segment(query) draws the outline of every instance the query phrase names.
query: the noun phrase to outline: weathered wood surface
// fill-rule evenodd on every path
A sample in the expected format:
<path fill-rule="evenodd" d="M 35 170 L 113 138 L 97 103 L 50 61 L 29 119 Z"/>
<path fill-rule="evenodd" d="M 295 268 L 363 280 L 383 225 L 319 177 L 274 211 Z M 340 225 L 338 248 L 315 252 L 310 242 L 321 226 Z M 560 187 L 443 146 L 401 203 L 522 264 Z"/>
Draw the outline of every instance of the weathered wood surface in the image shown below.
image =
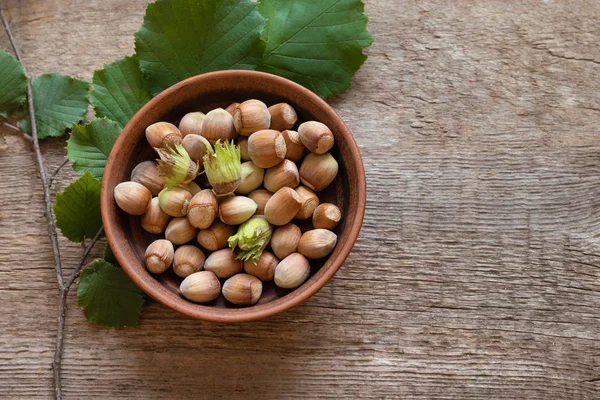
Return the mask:
<path fill-rule="evenodd" d="M 65 397 L 70 398 L 184 398 L 467 398 L 600 399 L 600 54 L 600 3 L 596 1 L 370 1 L 366 8 L 375 42 L 350 91 L 331 102 L 354 132 L 366 164 L 369 203 L 362 234 L 349 260 L 331 283 L 307 303 L 278 317 L 255 323 L 223 325 L 193 321 L 157 304 L 143 314 L 141 329 L 107 330 L 86 322 L 72 294 L 68 316 L 64 366 Z M 2 126 L 0 148 L 0 397 L 15 399 L 50 398 L 57 295 L 51 252 L 42 211 L 42 193 L 29 143 Z M 88 79 L 102 63 L 132 52 L 134 31 L 142 24 L 145 0 L 11 0 L 4 2 L 31 75 L 57 71 Z M 63 160 L 65 140 L 49 140 L 42 145 L 50 170 Z M 65 265 L 73 266 L 82 249 L 62 241 Z M 63 172 L 56 186 L 61 189 L 74 177 L 73 173 Z M 0 34 L 0 47 L 8 48 L 6 37 Z"/>

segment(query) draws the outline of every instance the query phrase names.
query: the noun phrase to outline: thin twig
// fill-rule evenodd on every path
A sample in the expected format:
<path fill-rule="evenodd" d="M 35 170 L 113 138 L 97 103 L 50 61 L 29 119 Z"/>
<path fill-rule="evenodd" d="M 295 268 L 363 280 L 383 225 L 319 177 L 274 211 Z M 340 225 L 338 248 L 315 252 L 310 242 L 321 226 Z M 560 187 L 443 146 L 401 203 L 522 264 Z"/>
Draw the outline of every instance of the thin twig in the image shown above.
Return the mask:
<path fill-rule="evenodd" d="M 4 26 L 12 47 L 18 60 L 22 62 L 22 58 L 19 50 L 17 46 L 16 47 L 16 42 L 13 35 L 11 30 L 9 24 L 8 24 L 3 11 L 3 7 L 2 0 L 0 0 L 0 16 L 2 20 Z"/>
<path fill-rule="evenodd" d="M 48 181 L 47 171 L 39 144 L 37 132 L 37 124 L 33 99 L 31 79 L 29 75 L 25 72 L 27 79 L 27 101 L 32 134 L 31 137 L 42 184 L 45 206 L 45 215 L 48 225 L 48 231 L 52 246 L 53 251 L 55 268 L 60 297 L 58 311 L 58 324 L 56 345 L 53 365 L 54 391 L 56 400 L 62 400 L 61 364 L 62 358 L 62 351 L 64 336 L 65 317 L 67 304 L 67 297 L 70 286 L 66 287 L 63 280 L 61 258 L 58 243 L 57 231 L 52 211 L 52 206 L 50 194 L 50 187 Z M 0 19 L 4 26 L 12 47 L 17 58 L 21 63 L 26 72 L 22 57 L 4 13 L 2 0 L 0 0 Z M 79 271 L 82 268 L 78 266 Z M 83 265 L 84 261 L 80 263 Z"/>
<path fill-rule="evenodd" d="M 9 128 L 18 131 L 20 134 L 21 132 L 22 137 L 31 143 L 33 142 L 33 141 L 32 137 L 23 131 L 19 128 L 15 126 L 4 121 L 3 120 L 3 125 Z"/>
<path fill-rule="evenodd" d="M 3 125 L 4 125 L 9 128 L 10 128 L 19 132 L 21 132 L 21 130 L 17 127 L 11 124 L 6 122 L 7 121 L 3 121 Z"/>
<path fill-rule="evenodd" d="M 52 212 L 52 204 L 50 196 L 50 189 L 48 184 L 47 173 L 40 147 L 37 132 L 37 122 L 36 120 L 32 92 L 31 78 L 27 75 L 27 98 L 30 122 L 34 149 L 42 183 L 45 203 L 45 216 L 47 220 L 49 236 L 51 241 L 54 255 L 55 267 L 59 290 L 64 288 L 62 273 L 62 267 L 58 242 L 57 232 Z M 4 26 L 12 47 L 19 61 L 23 64 L 22 58 L 9 25 L 4 14 L 2 0 L 0 0 L 0 18 Z M 26 70 L 24 64 L 22 69 Z"/>
<path fill-rule="evenodd" d="M 52 368 L 54 372 L 56 386 L 55 391 L 57 400 L 62 399 L 60 375 L 61 367 L 62 355 L 64 340 L 65 316 L 66 315 L 68 294 L 72 285 L 80 273 L 91 250 L 103 233 L 103 227 L 101 227 L 96 234 L 90 243 L 86 246 L 78 264 L 68 279 L 61 293 L 59 301 L 59 313 L 56 345 Z"/>
<path fill-rule="evenodd" d="M 54 171 L 51 176 L 49 180 L 49 185 L 52 186 L 56 177 L 60 171 L 69 161 L 69 159 L 65 159 Z"/>
<path fill-rule="evenodd" d="M 102 235 L 104 231 L 103 227 L 100 228 L 90 243 L 86 247 L 81 258 L 79 263 L 67 280 L 65 284 L 65 289 L 69 289 L 79 275 L 85 263 L 85 261 L 91 250 Z"/>
<path fill-rule="evenodd" d="M 28 141 L 29 143 L 33 143 L 33 138 L 31 136 L 24 132 L 22 132 L 22 137 Z"/>

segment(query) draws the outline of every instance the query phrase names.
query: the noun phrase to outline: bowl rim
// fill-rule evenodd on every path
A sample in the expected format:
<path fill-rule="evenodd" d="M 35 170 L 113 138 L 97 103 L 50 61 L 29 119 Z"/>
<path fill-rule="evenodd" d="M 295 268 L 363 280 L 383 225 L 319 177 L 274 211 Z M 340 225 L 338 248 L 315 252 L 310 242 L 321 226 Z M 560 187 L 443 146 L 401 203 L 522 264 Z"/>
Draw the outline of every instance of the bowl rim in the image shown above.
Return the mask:
<path fill-rule="evenodd" d="M 179 82 L 159 93 L 138 110 L 123 129 L 112 148 L 105 166 L 101 188 L 101 208 L 102 220 L 107 240 L 117 260 L 125 272 L 142 291 L 159 302 L 176 311 L 192 318 L 214 322 L 241 322 L 262 319 L 282 312 L 303 303 L 320 290 L 339 270 L 350 253 L 358 237 L 363 222 L 366 205 L 366 179 L 364 167 L 358 146 L 352 134 L 338 114 L 332 109 L 330 105 L 309 89 L 283 77 L 263 72 L 248 70 L 223 70 L 196 75 Z M 238 309 L 225 309 L 224 313 L 207 312 L 212 307 L 194 303 L 189 304 L 203 307 L 192 308 L 184 306 L 188 300 L 177 301 L 167 294 L 168 289 L 161 286 L 152 285 L 134 270 L 130 260 L 122 252 L 117 239 L 120 235 L 116 226 L 116 215 L 109 215 L 109 203 L 113 199 L 106 187 L 116 165 L 117 153 L 127 139 L 127 133 L 137 125 L 144 114 L 168 99 L 185 86 L 197 85 L 203 81 L 228 78 L 232 76 L 250 81 L 257 78 L 269 80 L 276 85 L 286 87 L 299 96 L 305 97 L 334 121 L 345 141 L 352 159 L 356 167 L 357 184 L 354 188 L 357 205 L 356 214 L 352 224 L 343 229 L 349 231 L 349 236 L 344 243 L 338 243 L 341 249 L 334 262 L 316 279 L 308 287 L 304 287 L 306 283 L 284 297 L 264 304 Z"/>

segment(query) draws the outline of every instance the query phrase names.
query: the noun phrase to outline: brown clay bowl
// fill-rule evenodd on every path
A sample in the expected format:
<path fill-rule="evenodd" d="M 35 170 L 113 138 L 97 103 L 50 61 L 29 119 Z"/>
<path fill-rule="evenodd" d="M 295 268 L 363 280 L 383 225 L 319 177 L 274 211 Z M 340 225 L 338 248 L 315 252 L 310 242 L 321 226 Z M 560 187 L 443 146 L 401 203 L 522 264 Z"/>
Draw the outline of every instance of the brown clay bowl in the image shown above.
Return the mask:
<path fill-rule="evenodd" d="M 356 142 L 346 125 L 328 104 L 312 92 L 289 80 L 270 74 L 252 71 L 220 71 L 196 76 L 178 83 L 159 94 L 138 111 L 123 130 L 110 153 L 103 176 L 101 194 L 102 218 L 108 241 L 119 263 L 132 280 L 146 293 L 156 300 L 181 313 L 197 319 L 219 322 L 235 322 L 255 320 L 276 314 L 302 303 L 324 286 L 335 274 L 348 256 L 358 236 L 363 221 L 366 199 L 366 186 L 363 165 Z M 316 120 L 329 126 L 335 137 L 335 145 L 331 152 L 340 165 L 338 176 L 332 184 L 318 195 L 322 202 L 331 202 L 341 207 L 343 219 L 335 231 L 338 236 L 337 246 L 328 258 L 311 261 L 312 270 L 309 279 L 296 290 L 282 290 L 270 282 L 265 283 L 262 297 L 256 305 L 242 308 L 229 303 L 221 296 L 213 302 L 205 305 L 193 303 L 183 298 L 179 291 L 180 279 L 171 270 L 159 275 L 152 275 L 145 269 L 144 256 L 146 247 L 159 236 L 150 234 L 142 229 L 138 217 L 128 215 L 117 207 L 113 195 L 114 188 L 118 183 L 130 180 L 131 171 L 139 162 L 157 158 L 145 138 L 145 128 L 151 124 L 160 121 L 178 122 L 185 113 L 198 110 L 206 112 L 217 107 L 225 107 L 235 101 L 239 102 L 253 98 L 259 99 L 270 105 L 285 101 L 292 105 L 298 113 L 299 121 Z M 300 227 L 309 227 L 300 221 L 295 221 Z"/>

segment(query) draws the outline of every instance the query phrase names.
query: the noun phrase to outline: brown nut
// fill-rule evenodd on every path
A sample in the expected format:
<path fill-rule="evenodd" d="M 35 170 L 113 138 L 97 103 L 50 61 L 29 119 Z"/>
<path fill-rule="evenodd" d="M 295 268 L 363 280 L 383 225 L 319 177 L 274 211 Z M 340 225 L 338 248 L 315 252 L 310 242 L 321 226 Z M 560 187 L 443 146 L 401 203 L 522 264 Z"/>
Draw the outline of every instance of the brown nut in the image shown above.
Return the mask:
<path fill-rule="evenodd" d="M 266 170 L 264 178 L 264 185 L 266 189 L 274 193 L 283 187 L 296 188 L 299 184 L 299 174 L 298 169 L 295 163 L 286 159 L 277 165 Z"/>
<path fill-rule="evenodd" d="M 340 209 L 335 205 L 331 203 L 323 203 L 317 207 L 314 211 L 312 220 L 314 228 L 320 229 L 319 228 L 331 230 L 335 228 L 339 223 L 341 219 L 342 214 Z"/>
<path fill-rule="evenodd" d="M 200 186 L 196 183 L 192 181 L 185 184 L 180 184 L 179 187 L 184 189 L 188 191 L 193 196 L 201 191 L 201 190 Z"/>
<path fill-rule="evenodd" d="M 239 194 L 246 195 L 260 187 L 263 183 L 263 179 L 265 174 L 265 170 L 257 166 L 251 161 L 248 161 L 241 164 L 241 181 L 237 188 L 236 188 L 235 192 Z"/>
<path fill-rule="evenodd" d="M 285 158 L 286 150 L 286 146 L 285 141 L 280 132 L 273 130 L 261 130 L 251 135 L 248 140 L 248 153 L 252 161 L 258 166 L 262 168 L 269 168 L 274 166 L 281 162 Z"/>
<path fill-rule="evenodd" d="M 249 136 L 255 132 L 266 129 L 268 129 L 271 122 L 271 117 L 268 108 L 261 100 L 252 99 L 243 102 L 236 107 L 233 115 L 235 128 L 240 135 Z"/>
<path fill-rule="evenodd" d="M 160 176 L 159 172 L 158 165 L 155 161 L 144 161 L 137 165 L 133 170 L 131 174 L 131 181 L 139 183 L 148 188 L 153 196 L 157 196 L 160 191 L 164 188 L 164 178 Z"/>
<path fill-rule="evenodd" d="M 257 204 L 257 208 L 255 214 L 256 215 L 264 215 L 264 208 L 269 199 L 274 195 L 267 190 L 263 189 L 256 189 L 247 196 L 251 199 Z"/>
<path fill-rule="evenodd" d="M 217 277 L 222 278 L 228 278 L 238 273 L 242 270 L 242 264 L 241 260 L 237 259 L 237 255 L 232 249 L 224 249 L 218 250 L 210 254 L 206 259 L 204 265 L 204 270 L 214 272 Z"/>
<path fill-rule="evenodd" d="M 147 248 L 145 254 L 145 265 L 149 272 L 156 274 L 166 271 L 170 266 L 174 257 L 174 251 L 173 244 L 167 240 L 163 239 L 158 239 L 150 244 Z"/>
<path fill-rule="evenodd" d="M 207 113 L 203 121 L 201 135 L 207 139 L 213 145 L 218 139 L 223 142 L 237 138 L 238 135 L 233 124 L 233 117 L 226 111 L 221 108 L 218 108 Z"/>
<path fill-rule="evenodd" d="M 327 153 L 319 155 L 312 153 L 305 157 L 299 170 L 300 177 L 302 184 L 315 191 L 319 192 L 328 186 L 335 178 L 338 172 L 338 164 L 334 157 Z"/>
<path fill-rule="evenodd" d="M 209 141 L 205 137 L 195 134 L 189 134 L 184 137 L 182 141 L 182 145 L 188 154 L 192 161 L 193 161 L 199 166 L 201 171 L 203 168 L 203 157 L 207 152 L 210 145 Z"/>
<path fill-rule="evenodd" d="M 146 211 L 141 218 L 141 225 L 143 229 L 150 233 L 155 234 L 163 233 L 165 229 L 171 218 L 170 216 L 163 211 L 160 207 L 158 198 L 154 196 L 151 200 Z"/>
<path fill-rule="evenodd" d="M 216 299 L 221 294 L 221 286 L 219 280 L 213 272 L 207 271 L 200 271 L 187 276 L 180 285 L 180 290 L 183 296 L 189 300 L 199 303 L 205 303 Z"/>
<path fill-rule="evenodd" d="M 225 110 L 233 116 L 236 108 L 238 107 L 240 103 L 236 102 L 232 103 L 225 109 Z"/>
<path fill-rule="evenodd" d="M 131 215 L 140 215 L 144 214 L 152 198 L 150 190 L 140 183 L 129 181 L 131 182 L 123 182 L 118 184 L 114 189 L 114 198 L 117 204 L 122 210 Z"/>
<path fill-rule="evenodd" d="M 281 132 L 286 144 L 286 153 L 285 158 L 290 160 L 296 163 L 300 161 L 304 155 L 306 149 L 304 145 L 301 141 L 299 137 L 298 132 L 290 130 L 285 130 Z"/>
<path fill-rule="evenodd" d="M 244 161 L 251 161 L 251 159 L 248 152 L 248 137 L 240 137 L 237 142 L 237 144 L 240 149 L 241 160 Z"/>
<path fill-rule="evenodd" d="M 201 229 L 205 229 L 211 226 L 217 214 L 218 206 L 216 197 L 211 189 L 203 189 L 192 197 L 189 203 L 187 217 L 190 223 L 195 227 Z"/>
<path fill-rule="evenodd" d="M 264 214 L 269 223 L 280 226 L 289 223 L 294 217 L 300 209 L 301 205 L 301 200 L 295 190 L 288 187 L 283 187 L 274 194 L 268 201 L 265 207 Z"/>
<path fill-rule="evenodd" d="M 301 207 L 295 217 L 299 219 L 308 219 L 312 217 L 314 211 L 319 204 L 319 199 L 317 195 L 313 191 L 309 189 L 304 186 L 299 186 L 295 189 L 301 200 Z"/>
<path fill-rule="evenodd" d="M 309 276 L 311 271 L 309 262 L 304 256 L 298 253 L 293 253 L 288 256 L 279 262 L 275 270 L 274 279 L 276 285 L 282 288 L 291 289 L 299 287 L 303 283 L 304 283 Z"/>
<path fill-rule="evenodd" d="M 222 292 L 224 297 L 230 302 L 237 305 L 253 305 L 259 300 L 262 293 L 262 282 L 257 278 L 251 275 L 245 274 L 238 274 L 228 279 L 224 284 Z"/>
<path fill-rule="evenodd" d="M 193 240 L 196 236 L 197 231 L 196 228 L 191 225 L 186 217 L 179 217 L 171 220 L 167 226 L 165 233 L 165 238 L 175 245 L 180 245 L 185 244 Z"/>
<path fill-rule="evenodd" d="M 145 132 L 146 138 L 151 147 L 156 148 L 164 148 L 172 146 L 181 142 L 182 138 L 182 134 L 176 126 L 167 122 L 157 122 L 147 127 Z"/>
<path fill-rule="evenodd" d="M 298 128 L 299 138 L 309 151 L 316 154 L 323 154 L 329 151 L 333 147 L 334 141 L 334 137 L 330 129 L 325 124 L 315 121 L 309 121 L 302 123 Z"/>
<path fill-rule="evenodd" d="M 261 255 L 257 263 L 250 259 L 244 262 L 244 268 L 245 272 L 258 278 L 263 281 L 269 281 L 273 280 L 275 268 L 280 261 L 271 253 L 265 250 Z"/>
<path fill-rule="evenodd" d="M 205 261 L 205 256 L 201 249 L 192 245 L 185 245 L 180 247 L 175 251 L 173 263 L 173 271 L 179 276 L 184 278 L 192 274 L 201 270 Z"/>
<path fill-rule="evenodd" d="M 329 230 L 323 229 L 314 229 L 304 233 L 301 237 L 298 246 L 298 252 L 308 258 L 313 259 L 323 258 L 331 253 L 335 246 L 337 241 L 337 235 Z"/>
<path fill-rule="evenodd" d="M 160 208 L 169 215 L 175 217 L 182 217 L 186 215 L 192 195 L 188 190 L 180 187 L 178 187 L 171 189 L 163 189 L 158 196 Z"/>
<path fill-rule="evenodd" d="M 297 121 L 297 114 L 293 107 L 286 103 L 280 103 L 272 106 L 268 108 L 271 118 L 271 122 L 269 128 L 270 129 L 281 131 L 292 128 Z"/>
<path fill-rule="evenodd" d="M 302 233 L 299 227 L 294 224 L 290 223 L 276 229 L 272 235 L 270 244 L 273 251 L 278 258 L 282 259 L 297 251 L 298 244 Z"/>
<path fill-rule="evenodd" d="M 255 202 L 247 197 L 243 196 L 233 196 L 222 201 L 219 205 L 219 213 L 221 221 L 229 225 L 238 225 L 249 219 L 255 213 L 257 206 Z"/>
<path fill-rule="evenodd" d="M 199 244 L 207 250 L 214 251 L 222 249 L 228 245 L 227 239 L 236 233 L 235 227 L 227 225 L 216 219 L 210 227 L 199 231 L 197 235 L 197 240 Z"/>
<path fill-rule="evenodd" d="M 201 135 L 202 123 L 205 117 L 205 114 L 201 112 L 192 112 L 186 114 L 181 120 L 179 124 L 179 129 L 184 138 L 189 135 Z"/>

